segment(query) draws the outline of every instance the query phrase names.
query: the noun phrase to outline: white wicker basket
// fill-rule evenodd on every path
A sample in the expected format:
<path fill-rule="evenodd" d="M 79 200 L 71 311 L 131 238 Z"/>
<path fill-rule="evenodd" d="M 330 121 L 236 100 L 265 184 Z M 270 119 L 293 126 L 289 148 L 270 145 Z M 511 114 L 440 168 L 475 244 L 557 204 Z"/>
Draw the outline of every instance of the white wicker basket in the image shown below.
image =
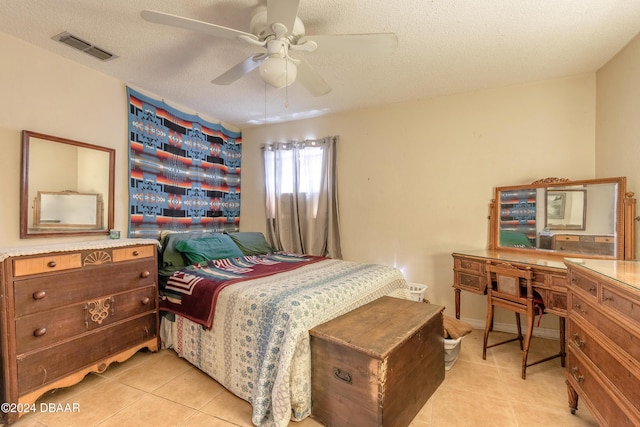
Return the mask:
<path fill-rule="evenodd" d="M 429 286 L 421 284 L 413 283 L 408 283 L 409 287 L 410 294 L 411 300 L 421 302 L 423 301 L 425 297 L 425 293 L 428 287 Z"/>

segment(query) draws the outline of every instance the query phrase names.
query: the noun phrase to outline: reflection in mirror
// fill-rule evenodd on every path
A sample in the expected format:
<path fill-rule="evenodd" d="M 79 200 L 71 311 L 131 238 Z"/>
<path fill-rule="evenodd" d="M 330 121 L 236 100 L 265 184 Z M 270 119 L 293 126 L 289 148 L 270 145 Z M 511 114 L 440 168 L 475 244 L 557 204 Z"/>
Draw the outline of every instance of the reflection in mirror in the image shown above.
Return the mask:
<path fill-rule="evenodd" d="M 34 203 L 34 228 L 78 228 L 99 230 L 103 228 L 103 221 L 102 198 L 102 194 L 67 192 L 39 192 Z"/>
<path fill-rule="evenodd" d="M 555 190 L 546 189 L 546 212 L 545 223 L 547 229 L 568 230 L 584 230 L 586 218 L 586 190 L 553 189 Z M 615 205 L 609 205 L 614 209 Z M 615 195 L 615 192 L 610 193 Z M 610 233 L 613 234 L 613 229 Z"/>
<path fill-rule="evenodd" d="M 113 195 L 115 150 L 84 143 L 27 131 L 23 131 L 23 156 L 21 206 L 21 238 L 93 234 L 107 234 L 113 226 Z"/>
<path fill-rule="evenodd" d="M 496 233 L 497 248 L 508 248 L 559 252 L 563 254 L 594 256 L 605 258 L 624 258 L 626 197 L 625 178 L 608 179 L 535 183 L 528 186 L 516 187 L 516 186 L 496 188 L 496 206 L 492 208 L 492 218 L 497 217 L 497 221 L 492 221 L 492 233 Z M 635 213 L 635 198 L 633 204 Z"/>

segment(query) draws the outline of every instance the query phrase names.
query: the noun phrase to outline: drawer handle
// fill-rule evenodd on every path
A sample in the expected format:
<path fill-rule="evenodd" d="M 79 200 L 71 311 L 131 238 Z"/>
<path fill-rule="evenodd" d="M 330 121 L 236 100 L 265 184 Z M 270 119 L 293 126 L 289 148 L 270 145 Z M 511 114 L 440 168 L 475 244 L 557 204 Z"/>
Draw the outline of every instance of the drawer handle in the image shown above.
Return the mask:
<path fill-rule="evenodd" d="M 334 377 L 343 382 L 347 384 L 351 384 L 352 382 L 352 378 L 350 374 L 348 373 L 343 373 L 339 368 L 335 368 L 334 373 Z"/>
<path fill-rule="evenodd" d="M 144 297 L 141 301 L 142 305 L 148 305 L 150 302 L 151 301 L 149 297 Z"/>
<path fill-rule="evenodd" d="M 143 271 L 140 275 L 141 278 L 146 278 L 150 276 L 150 272 L 148 271 Z"/>
<path fill-rule="evenodd" d="M 581 340 L 578 334 L 576 333 L 575 332 L 573 339 L 574 339 L 574 343 L 580 348 L 584 346 L 585 342 L 586 341 Z"/>
<path fill-rule="evenodd" d="M 51 268 L 55 268 L 57 265 L 58 264 L 54 261 L 49 261 L 47 264 L 47 266 Z"/>
<path fill-rule="evenodd" d="M 613 301 L 613 297 L 609 296 L 603 296 L 603 301 Z"/>
<path fill-rule="evenodd" d="M 45 298 L 46 296 L 47 295 L 45 290 L 41 290 L 33 293 L 32 296 L 34 300 L 40 300 Z"/>
<path fill-rule="evenodd" d="M 571 370 L 572 375 L 575 380 L 579 383 L 583 381 L 584 379 L 584 375 L 578 375 L 578 367 L 573 367 Z"/>
<path fill-rule="evenodd" d="M 33 335 L 36 337 L 41 337 L 45 335 L 47 331 L 48 330 L 44 327 L 40 328 L 39 328 L 35 330 L 34 329 Z"/>
<path fill-rule="evenodd" d="M 132 254 L 134 255 L 132 256 L 138 256 L 139 254 L 140 253 L 136 250 L 134 250 Z"/>

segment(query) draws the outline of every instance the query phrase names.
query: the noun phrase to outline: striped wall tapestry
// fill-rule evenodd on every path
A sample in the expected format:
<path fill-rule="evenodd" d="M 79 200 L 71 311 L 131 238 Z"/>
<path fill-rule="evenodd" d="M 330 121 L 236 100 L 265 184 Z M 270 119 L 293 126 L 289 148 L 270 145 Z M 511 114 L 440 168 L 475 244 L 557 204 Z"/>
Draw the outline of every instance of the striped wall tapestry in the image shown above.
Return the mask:
<path fill-rule="evenodd" d="M 187 114 L 158 101 L 127 88 L 128 101 L 129 159 L 129 237 L 141 237 L 158 238 L 162 230 L 187 231 L 239 231 L 240 197 L 241 133 L 232 131 L 219 124 L 208 122 L 195 115 Z"/>

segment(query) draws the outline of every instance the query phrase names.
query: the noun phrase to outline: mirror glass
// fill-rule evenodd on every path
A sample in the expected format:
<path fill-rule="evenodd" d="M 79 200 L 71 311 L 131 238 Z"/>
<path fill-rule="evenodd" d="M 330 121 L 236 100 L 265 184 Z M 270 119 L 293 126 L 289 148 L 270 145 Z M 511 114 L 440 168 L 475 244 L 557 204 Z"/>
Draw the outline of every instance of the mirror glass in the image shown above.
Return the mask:
<path fill-rule="evenodd" d="M 21 238 L 69 235 L 100 234 L 107 234 L 113 226 L 113 197 L 115 150 L 107 148 L 23 130 L 22 163 L 21 222 Z"/>
<path fill-rule="evenodd" d="M 555 183 L 542 183 L 519 187 L 501 187 L 496 189 L 497 216 L 498 220 L 493 232 L 497 233 L 496 239 L 498 247 L 557 252 L 580 255 L 591 255 L 606 258 L 618 258 L 623 251 L 624 239 L 623 221 L 624 209 L 623 202 L 626 189 L 624 177 L 607 179 L 582 181 L 567 181 Z"/>

